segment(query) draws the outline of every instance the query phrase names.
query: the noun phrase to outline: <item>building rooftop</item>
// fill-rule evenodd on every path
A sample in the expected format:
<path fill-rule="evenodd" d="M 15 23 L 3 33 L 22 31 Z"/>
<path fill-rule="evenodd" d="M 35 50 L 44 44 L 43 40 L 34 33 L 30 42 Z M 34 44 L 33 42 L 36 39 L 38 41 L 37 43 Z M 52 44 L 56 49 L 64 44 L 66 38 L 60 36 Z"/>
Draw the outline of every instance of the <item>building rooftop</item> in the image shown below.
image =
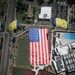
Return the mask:
<path fill-rule="evenodd" d="M 51 17 L 51 7 L 43 6 L 45 7 L 41 7 L 41 11 L 39 15 L 39 19 L 50 19 Z"/>

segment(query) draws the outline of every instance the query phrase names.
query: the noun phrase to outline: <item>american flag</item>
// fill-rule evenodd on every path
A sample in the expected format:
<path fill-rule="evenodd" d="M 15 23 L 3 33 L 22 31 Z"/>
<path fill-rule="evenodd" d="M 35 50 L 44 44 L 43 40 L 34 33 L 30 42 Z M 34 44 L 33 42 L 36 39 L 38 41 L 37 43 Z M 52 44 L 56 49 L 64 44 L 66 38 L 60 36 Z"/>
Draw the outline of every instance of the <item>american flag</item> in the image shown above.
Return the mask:
<path fill-rule="evenodd" d="M 29 32 L 29 57 L 30 63 L 32 66 L 37 65 L 44 65 L 42 64 L 46 65 L 49 65 L 50 63 L 50 53 L 48 41 L 48 29 L 29 29 L 28 34 Z"/>

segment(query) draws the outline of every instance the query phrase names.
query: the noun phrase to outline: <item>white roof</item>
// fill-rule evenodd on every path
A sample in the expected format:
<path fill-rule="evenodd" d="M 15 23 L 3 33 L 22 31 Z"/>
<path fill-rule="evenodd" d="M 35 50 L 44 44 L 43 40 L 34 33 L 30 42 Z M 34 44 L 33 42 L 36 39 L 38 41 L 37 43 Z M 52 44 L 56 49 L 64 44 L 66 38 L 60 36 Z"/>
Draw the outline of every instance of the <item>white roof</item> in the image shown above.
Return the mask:
<path fill-rule="evenodd" d="M 41 11 L 39 15 L 39 18 L 42 19 L 50 19 L 51 17 L 51 7 L 43 6 L 45 7 L 41 7 Z"/>
<path fill-rule="evenodd" d="M 64 47 L 59 48 L 61 47 L 57 47 L 58 51 L 60 54 L 61 55 L 69 54 L 68 53 L 68 46 L 64 46 Z"/>

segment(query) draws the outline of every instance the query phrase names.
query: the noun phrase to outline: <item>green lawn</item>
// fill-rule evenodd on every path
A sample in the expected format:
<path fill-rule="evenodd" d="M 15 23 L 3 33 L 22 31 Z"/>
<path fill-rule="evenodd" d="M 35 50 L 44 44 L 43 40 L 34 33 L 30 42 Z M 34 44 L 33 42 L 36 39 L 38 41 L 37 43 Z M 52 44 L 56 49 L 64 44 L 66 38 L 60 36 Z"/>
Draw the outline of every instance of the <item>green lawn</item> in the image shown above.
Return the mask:
<path fill-rule="evenodd" d="M 26 18 L 23 20 L 23 17 L 27 17 L 26 16 L 26 13 L 17 13 L 16 16 L 17 20 L 20 20 L 21 24 L 22 23 L 28 24 L 28 22 L 26 22 Z M 34 23 L 33 17 L 30 19 L 33 20 L 29 23 L 32 24 Z"/>
<path fill-rule="evenodd" d="M 22 13 L 18 12 L 17 11 L 16 16 L 17 20 L 20 20 L 22 24 L 23 23 L 27 23 L 26 24 L 29 22 L 26 22 L 26 12 L 20 12 Z M 34 24 L 34 22 L 33 18 L 34 18 L 35 18 L 35 14 L 36 8 L 35 6 L 30 7 L 32 8 L 33 17 L 31 19 L 31 20 L 30 24 Z"/>
<path fill-rule="evenodd" d="M 20 23 L 25 23 L 25 20 L 23 20 L 23 16 L 24 18 L 26 13 L 22 12 L 24 13 L 16 13 L 16 17 L 18 21 L 19 20 L 22 22 Z"/>
<path fill-rule="evenodd" d="M 28 56 L 29 56 L 28 49 L 28 40 L 26 39 L 20 39 L 18 45 L 17 49 L 16 62 L 17 67 L 24 68 L 31 69 L 31 65 L 30 67 Z"/>

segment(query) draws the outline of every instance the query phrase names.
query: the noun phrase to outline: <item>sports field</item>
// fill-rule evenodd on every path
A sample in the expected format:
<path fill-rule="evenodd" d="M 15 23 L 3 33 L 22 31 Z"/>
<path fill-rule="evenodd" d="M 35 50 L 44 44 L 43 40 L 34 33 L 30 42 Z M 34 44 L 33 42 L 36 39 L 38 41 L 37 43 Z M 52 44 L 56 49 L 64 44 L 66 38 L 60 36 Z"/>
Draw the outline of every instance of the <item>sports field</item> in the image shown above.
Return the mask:
<path fill-rule="evenodd" d="M 28 39 L 27 38 L 25 39 L 24 37 L 23 39 L 19 39 L 17 46 L 16 61 L 15 59 L 16 63 L 16 66 L 22 68 L 31 69 L 31 67 L 29 63 L 28 56 L 29 58 L 28 47 Z"/>

